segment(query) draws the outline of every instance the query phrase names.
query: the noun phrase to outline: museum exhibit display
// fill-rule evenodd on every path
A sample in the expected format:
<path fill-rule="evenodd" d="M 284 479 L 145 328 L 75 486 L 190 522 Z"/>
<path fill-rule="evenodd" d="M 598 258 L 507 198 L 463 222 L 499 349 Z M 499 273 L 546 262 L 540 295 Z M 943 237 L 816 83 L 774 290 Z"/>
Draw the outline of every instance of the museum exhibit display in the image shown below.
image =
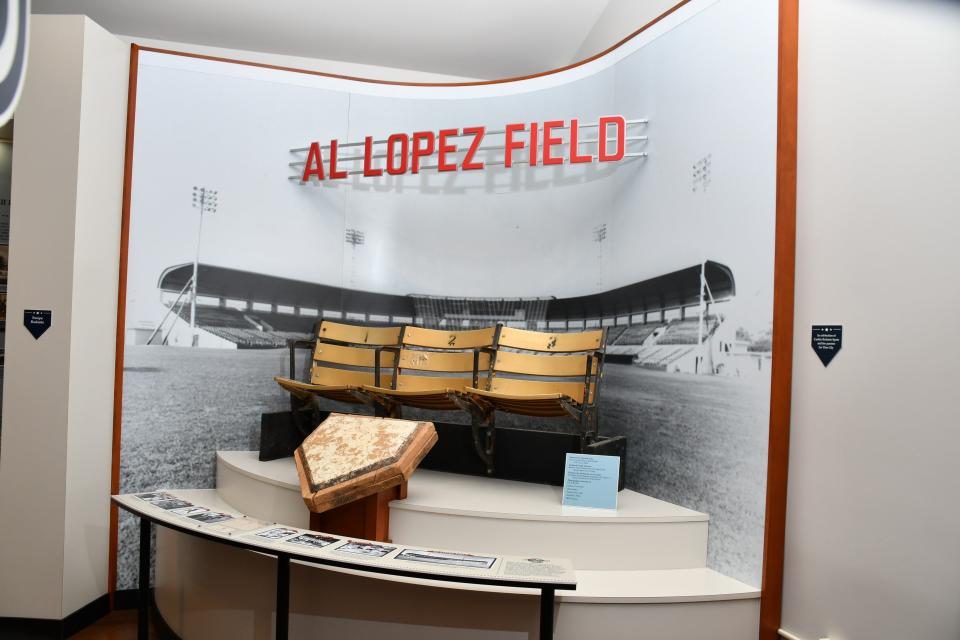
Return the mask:
<path fill-rule="evenodd" d="M 124 384 L 119 493 L 141 493 L 174 486 L 217 490 L 226 504 L 252 517 L 328 534 L 435 549 L 464 548 L 480 556 L 515 555 L 568 557 L 590 580 L 557 600 L 584 626 L 600 613 L 587 603 L 628 596 L 655 571 L 707 571 L 744 622 L 755 614 L 761 581 L 774 278 L 776 119 L 776 8 L 753 0 L 688 3 L 610 54 L 567 71 L 513 83 L 447 87 L 388 85 L 137 48 L 124 343 Z M 614 456 L 615 510 L 562 506 L 567 454 Z M 188 584 L 168 582 L 189 544 L 162 530 L 155 549 L 158 583 L 193 607 Z M 118 538 L 118 589 L 134 586 L 136 521 L 123 516 Z M 162 412 L 150 411 L 180 386 L 201 389 L 196 406 L 214 406 L 197 430 L 194 400 Z M 734 48 L 707 36 L 750 14 L 750 25 Z M 161 598 L 180 635 L 201 633 L 177 613 Z M 196 163 L 181 158 L 185 146 L 205 150 Z M 694 45 L 712 49 L 694 62 L 683 53 Z M 324 615 L 317 610 L 306 624 L 320 632 Z M 178 207 L 177 184 L 195 200 Z M 694 108 L 694 96 L 717 105 L 711 111 Z M 149 468 L 141 462 L 159 455 L 170 462 Z M 255 204 L 270 201 L 270 217 Z"/>
<path fill-rule="evenodd" d="M 73 323 L 72 308 L 104 304 L 99 289 L 76 294 L 69 308 L 41 300 L 14 310 L 34 312 L 37 350 L 68 344 L 71 363 L 92 357 L 91 380 L 113 375 L 112 433 L 88 447 L 110 447 L 109 492 L 103 492 L 105 517 L 103 574 L 109 608 L 137 602 L 166 636 L 179 638 L 388 637 L 397 639 L 628 638 L 639 629 L 691 640 L 708 627 L 722 640 L 753 634 L 777 599 L 764 598 L 783 561 L 777 558 L 782 483 L 777 466 L 791 362 L 784 358 L 785 234 L 781 196 L 781 11 L 763 0 L 686 0 L 657 12 L 607 49 L 543 72 L 489 79 L 426 77 L 408 81 L 329 72 L 310 62 L 128 38 L 117 47 L 94 23 L 50 20 L 48 39 L 73 27 L 83 59 L 81 93 L 106 85 L 125 92 L 125 135 L 117 137 L 118 253 L 107 278 L 117 302 L 112 371 L 77 340 L 106 329 Z M 107 147 L 84 148 L 109 167 Z M 69 398 L 81 403 L 86 387 L 70 386 Z M 83 558 L 71 539 L 63 558 Z M 63 279 L 88 288 L 98 277 Z M 97 257 L 76 253 L 78 270 Z"/>
<path fill-rule="evenodd" d="M 954 149 L 960 140 L 960 3 L 940 0 L 524 0 L 314 3 L 229 0 L 110 3 L 99 0 L 8 0 L 0 7 L 0 639 L 388 640 L 943 640 L 960 637 L 960 515 L 947 507 L 960 489 L 953 395 L 960 345 L 951 321 L 960 310 Z M 877 305 L 899 289 L 934 311 L 908 320 Z"/>

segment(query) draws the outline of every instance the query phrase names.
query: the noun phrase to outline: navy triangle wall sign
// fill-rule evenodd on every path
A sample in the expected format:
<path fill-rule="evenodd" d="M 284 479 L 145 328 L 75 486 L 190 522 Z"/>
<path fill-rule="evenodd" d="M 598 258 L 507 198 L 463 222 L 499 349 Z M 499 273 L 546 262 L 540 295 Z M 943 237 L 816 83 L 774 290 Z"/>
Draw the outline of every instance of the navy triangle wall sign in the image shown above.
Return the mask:
<path fill-rule="evenodd" d="M 842 333 L 843 329 L 841 325 L 813 325 L 811 343 L 813 349 L 825 367 L 827 367 L 842 347 Z"/>
<path fill-rule="evenodd" d="M 52 321 L 52 310 L 24 310 L 24 325 L 36 340 L 51 327 Z"/>

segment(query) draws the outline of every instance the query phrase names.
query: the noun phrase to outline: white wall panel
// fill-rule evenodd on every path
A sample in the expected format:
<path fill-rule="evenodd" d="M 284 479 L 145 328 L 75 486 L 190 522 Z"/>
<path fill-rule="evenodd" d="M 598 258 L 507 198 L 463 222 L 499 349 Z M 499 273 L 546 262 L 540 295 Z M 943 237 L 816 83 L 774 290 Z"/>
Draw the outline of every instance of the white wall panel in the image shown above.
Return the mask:
<path fill-rule="evenodd" d="M 771 322 L 776 84 L 776 6 L 764 0 L 700 0 L 687 5 L 611 55 L 573 69 L 527 81 L 465 87 L 390 86 L 151 52 L 140 55 L 131 227 L 127 328 L 150 329 L 167 313 L 157 283 L 165 269 L 194 260 L 199 219 L 189 200 L 194 184 L 219 190 L 218 210 L 204 218 L 199 262 L 217 267 L 368 292 L 469 297 L 574 297 L 606 291 L 714 260 L 731 266 L 739 295 L 728 307 L 731 335 L 739 326 L 761 334 Z M 660 415 L 641 416 L 639 383 L 620 396 L 607 384 L 610 403 L 608 433 L 629 433 L 648 447 L 634 459 L 656 472 L 637 490 L 703 511 L 728 510 L 715 519 L 710 565 L 759 585 L 769 389 L 762 375 L 743 383 L 746 395 L 735 410 L 705 408 L 697 418 L 714 437 L 721 422 L 749 444 L 750 450 L 704 446 L 695 426 L 689 443 L 679 445 Z M 585 124 L 610 113 L 651 122 L 627 129 L 628 137 L 650 135 L 650 142 L 630 141 L 627 152 L 651 154 L 617 163 L 439 173 L 298 184 L 289 150 L 336 139 L 345 144 L 396 134 L 482 125 L 493 131 L 515 122 L 580 119 Z M 191 408 L 240 407 L 220 390 L 191 380 L 186 371 L 162 393 L 162 377 L 129 376 L 121 489 L 144 490 L 173 482 L 212 485 L 211 440 L 236 437 L 218 448 L 249 448 L 259 413 L 284 394 L 271 384 L 259 401 L 244 397 L 244 412 L 228 423 L 197 430 Z M 121 527 L 121 585 L 133 580 L 133 529 Z M 147 373 L 137 359 L 170 356 L 167 372 L 186 354 L 143 349 L 125 354 L 132 373 Z M 694 191 L 693 164 L 712 155 L 714 170 L 707 191 Z M 651 462 L 651 449 L 675 451 L 675 469 Z M 696 477 L 702 466 L 729 476 L 715 482 Z M 364 243 L 355 247 L 344 241 L 348 228 L 363 233 Z M 655 391 L 643 397 L 670 404 L 670 392 Z M 266 354 L 263 368 L 245 379 L 269 381 Z M 340 168 L 356 150 L 340 147 Z M 208 438 L 202 448 L 192 445 L 198 431 Z M 148 423 L 151 436 L 169 441 L 144 444 Z M 142 460 L 164 458 L 157 472 Z M 503 137 L 491 134 L 484 144 L 499 145 Z M 596 139 L 596 130 L 582 130 L 582 139 Z M 367 308 L 344 308 L 363 317 Z M 191 452 L 179 456 L 170 442 Z"/>
<path fill-rule="evenodd" d="M 81 97 L 73 275 L 73 301 L 70 348 L 69 420 L 67 438 L 67 450 L 63 596 L 62 615 L 67 615 L 103 595 L 107 583 L 109 524 L 109 503 L 104 494 L 109 492 L 112 461 L 112 432 L 114 405 L 116 315 L 120 245 L 123 164 L 125 140 L 126 97 L 129 68 L 129 47 L 86 18 L 83 33 L 83 88 Z"/>
<path fill-rule="evenodd" d="M 32 17 L 30 58 L 23 97 L 18 108 L 14 156 L 12 229 L 4 390 L 2 446 L 0 456 L 0 616 L 60 619 L 105 593 L 107 572 L 114 352 L 127 63 L 128 48 L 82 16 Z M 22 326 L 23 309 L 52 309 L 52 327 L 37 341 Z"/>
<path fill-rule="evenodd" d="M 802 638 L 943 640 L 960 637 L 960 534 L 957 395 L 960 336 L 955 323 L 960 311 L 960 273 L 957 160 L 960 143 L 960 7 L 956 3 L 848 0 L 805 0 L 800 7 L 799 145 L 796 322 L 783 627 Z M 809 347 L 811 324 L 843 324 L 844 347 L 826 370 Z"/>
<path fill-rule="evenodd" d="M 83 17 L 32 19 L 28 73 L 17 115 L 12 197 L 18 203 L 11 214 L 11 248 L 7 311 L 10 322 L 6 336 L 2 445 L 0 449 L 0 590 L 0 616 L 60 618 L 64 559 L 68 409 L 67 396 L 69 386 L 77 165 L 80 123 L 83 31 Z M 38 341 L 22 326 L 23 309 L 51 309 L 52 326 Z"/>

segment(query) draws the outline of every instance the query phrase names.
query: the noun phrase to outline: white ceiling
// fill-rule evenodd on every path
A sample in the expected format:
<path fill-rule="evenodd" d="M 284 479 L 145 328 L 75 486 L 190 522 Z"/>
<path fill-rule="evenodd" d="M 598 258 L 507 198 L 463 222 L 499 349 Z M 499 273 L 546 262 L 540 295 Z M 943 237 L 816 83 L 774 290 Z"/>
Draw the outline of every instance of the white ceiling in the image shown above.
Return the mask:
<path fill-rule="evenodd" d="M 111 33 L 218 47 L 352 62 L 487 79 L 523 75 L 560 67 L 582 58 L 585 41 L 597 48 L 598 32 L 606 47 L 641 25 L 674 1 L 654 0 L 352 0 L 339 2 L 320 0 L 32 0 L 32 13 L 86 14 Z M 613 20 L 603 20 L 606 11 Z"/>

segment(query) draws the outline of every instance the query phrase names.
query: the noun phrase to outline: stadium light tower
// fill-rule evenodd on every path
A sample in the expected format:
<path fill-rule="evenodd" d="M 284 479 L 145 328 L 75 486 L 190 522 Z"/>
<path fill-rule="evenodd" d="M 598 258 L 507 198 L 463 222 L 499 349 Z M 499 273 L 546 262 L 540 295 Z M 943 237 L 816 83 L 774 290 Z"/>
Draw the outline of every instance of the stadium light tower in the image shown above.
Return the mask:
<path fill-rule="evenodd" d="M 605 223 L 601 223 L 593 228 L 593 239 L 598 245 L 598 279 L 597 284 L 598 290 L 602 290 L 603 270 L 602 244 L 605 240 L 607 236 L 607 226 Z"/>
<path fill-rule="evenodd" d="M 192 337 L 192 347 L 198 347 L 199 337 L 196 325 L 196 304 L 198 288 L 198 269 L 200 253 L 200 245 L 202 233 L 202 223 L 204 213 L 214 213 L 217 208 L 217 191 L 202 187 L 194 186 L 192 193 L 192 206 L 199 210 L 198 238 L 195 258 L 193 266 L 190 306 L 190 322 Z"/>
<path fill-rule="evenodd" d="M 351 259 L 350 284 L 352 287 L 354 283 L 354 276 L 356 260 L 356 251 L 357 247 L 363 245 L 365 241 L 365 236 L 364 232 L 355 228 L 347 228 L 345 231 L 345 242 L 352 246 Z"/>

